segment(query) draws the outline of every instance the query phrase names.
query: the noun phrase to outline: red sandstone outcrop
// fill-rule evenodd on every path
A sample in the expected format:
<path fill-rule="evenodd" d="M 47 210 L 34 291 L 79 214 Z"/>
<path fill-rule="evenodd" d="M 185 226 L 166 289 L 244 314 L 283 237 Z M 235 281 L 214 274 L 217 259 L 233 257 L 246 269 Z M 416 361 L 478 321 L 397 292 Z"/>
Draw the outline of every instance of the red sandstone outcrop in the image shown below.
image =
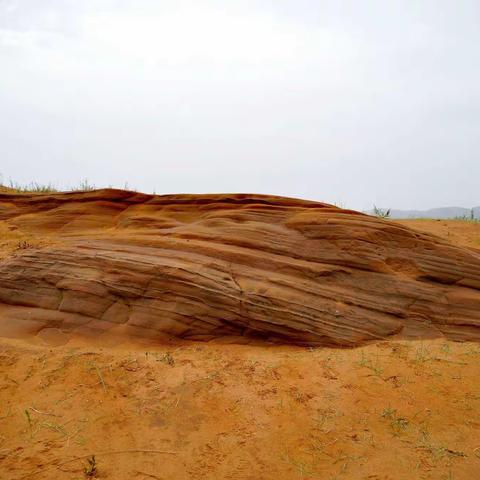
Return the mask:
<path fill-rule="evenodd" d="M 65 332 L 121 332 L 155 338 L 165 334 L 190 339 L 208 339 L 233 335 L 250 336 L 302 344 L 352 346 L 393 336 L 444 336 L 454 339 L 480 339 L 480 251 L 453 246 L 442 239 L 415 231 L 401 225 L 325 204 L 287 198 L 245 194 L 156 196 L 117 190 L 35 195 L 0 194 L 0 221 L 11 230 L 34 233 L 51 240 L 51 245 L 20 250 L 14 255 L 0 261 L 0 333 L 7 334 L 12 331 L 35 334 L 53 328 Z"/>

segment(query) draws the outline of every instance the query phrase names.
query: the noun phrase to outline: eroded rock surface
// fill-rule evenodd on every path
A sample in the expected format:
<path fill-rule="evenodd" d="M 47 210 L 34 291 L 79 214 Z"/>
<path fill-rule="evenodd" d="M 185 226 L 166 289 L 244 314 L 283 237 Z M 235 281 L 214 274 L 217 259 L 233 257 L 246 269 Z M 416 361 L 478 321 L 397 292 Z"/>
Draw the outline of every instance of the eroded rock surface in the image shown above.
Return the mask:
<path fill-rule="evenodd" d="M 117 190 L 40 195 L 0 194 L 0 221 L 5 231 L 26 232 L 44 239 L 40 248 L 23 245 L 14 254 L 0 261 L 0 334 L 38 334 L 51 328 L 62 334 L 68 332 L 109 332 L 158 338 L 168 335 L 192 339 L 209 339 L 227 336 L 257 337 L 300 344 L 353 346 L 394 336 L 444 336 L 454 339 L 480 340 L 480 250 L 456 247 L 439 238 L 421 233 L 401 225 L 321 203 L 258 195 L 176 195 L 156 196 Z"/>

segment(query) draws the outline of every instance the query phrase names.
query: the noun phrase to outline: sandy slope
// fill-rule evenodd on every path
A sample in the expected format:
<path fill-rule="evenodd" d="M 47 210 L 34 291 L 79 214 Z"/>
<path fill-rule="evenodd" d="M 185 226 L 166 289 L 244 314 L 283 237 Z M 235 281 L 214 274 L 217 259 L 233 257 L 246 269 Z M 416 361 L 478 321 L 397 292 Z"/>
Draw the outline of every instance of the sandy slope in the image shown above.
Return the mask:
<path fill-rule="evenodd" d="M 398 220 L 397 223 L 432 234 L 440 236 L 453 243 L 460 246 L 480 249 L 480 222 L 432 219 L 416 220 Z"/>
<path fill-rule="evenodd" d="M 98 478 L 111 479 L 334 479 L 474 479 L 480 477 L 480 345 L 439 340 L 384 342 L 354 349 L 177 342 L 161 345 L 127 343 L 110 348 L 77 338 L 62 346 L 54 346 L 56 338 L 33 338 L 22 340 L 0 339 L 0 479 L 77 479 L 85 478 L 86 456 L 96 455 Z M 439 223 L 412 221 L 417 228 L 444 235 L 444 226 L 457 243 L 473 247 L 480 238 L 471 225 L 456 221 Z M 4 252 L 17 250 L 19 238 L 3 246 Z"/>

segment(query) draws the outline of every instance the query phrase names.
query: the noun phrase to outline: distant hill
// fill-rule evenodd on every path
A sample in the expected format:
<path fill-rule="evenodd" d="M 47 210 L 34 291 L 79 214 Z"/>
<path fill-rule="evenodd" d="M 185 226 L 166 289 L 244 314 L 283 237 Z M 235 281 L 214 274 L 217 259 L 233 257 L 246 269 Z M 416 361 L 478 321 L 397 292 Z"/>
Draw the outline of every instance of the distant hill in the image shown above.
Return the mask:
<path fill-rule="evenodd" d="M 471 212 L 473 209 L 473 215 L 475 219 L 480 219 L 480 205 L 472 209 L 460 207 L 443 207 L 424 210 L 405 210 L 391 209 L 390 214 L 390 218 L 402 219 L 415 218 L 436 218 L 440 219 L 465 218 L 471 219 Z M 366 212 L 369 214 L 373 214 L 373 210 Z"/>

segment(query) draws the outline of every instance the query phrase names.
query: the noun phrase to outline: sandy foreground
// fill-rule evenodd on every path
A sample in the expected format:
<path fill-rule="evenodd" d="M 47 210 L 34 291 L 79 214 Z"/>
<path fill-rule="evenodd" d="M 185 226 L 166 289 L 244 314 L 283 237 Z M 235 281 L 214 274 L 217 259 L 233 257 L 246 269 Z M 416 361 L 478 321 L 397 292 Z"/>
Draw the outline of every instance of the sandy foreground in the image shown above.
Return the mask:
<path fill-rule="evenodd" d="M 259 344 L 239 345 L 220 343 L 177 342 L 162 345 L 129 343 L 108 347 L 83 338 L 73 338 L 65 345 L 55 347 L 55 339 L 0 339 L 0 479 L 200 479 L 480 479 L 480 344 L 439 340 L 383 342 L 355 349 L 308 348 Z M 444 237 L 459 245 L 480 248 L 480 224 L 471 222 L 415 220 L 401 223 Z M 4 244 L 4 253 L 19 242 L 16 238 Z"/>

